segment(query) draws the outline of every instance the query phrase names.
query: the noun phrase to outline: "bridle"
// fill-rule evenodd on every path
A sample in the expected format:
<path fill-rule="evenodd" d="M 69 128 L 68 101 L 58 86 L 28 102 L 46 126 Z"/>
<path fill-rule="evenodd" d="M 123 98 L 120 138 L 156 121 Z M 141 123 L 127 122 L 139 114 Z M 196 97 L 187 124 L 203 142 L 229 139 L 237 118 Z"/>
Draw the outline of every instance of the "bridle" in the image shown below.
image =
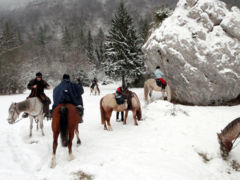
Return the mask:
<path fill-rule="evenodd" d="M 12 116 L 12 118 L 11 121 L 14 117 L 15 113 L 16 113 L 18 117 L 20 113 L 20 112 L 17 111 L 16 103 L 14 103 L 14 109 L 13 107 L 14 110 Z M 12 124 L 15 123 L 16 123 L 23 119 L 23 118 L 20 119 L 13 122 L 12 120 Z"/>

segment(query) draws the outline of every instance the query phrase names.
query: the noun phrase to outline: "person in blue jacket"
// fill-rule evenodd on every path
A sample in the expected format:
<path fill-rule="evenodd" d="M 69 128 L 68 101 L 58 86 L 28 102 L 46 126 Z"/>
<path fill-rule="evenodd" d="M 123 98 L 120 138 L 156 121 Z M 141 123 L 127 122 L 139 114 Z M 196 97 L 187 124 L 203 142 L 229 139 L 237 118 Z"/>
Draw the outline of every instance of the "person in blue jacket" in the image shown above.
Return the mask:
<path fill-rule="evenodd" d="M 164 73 L 160 70 L 160 66 L 157 66 L 155 72 L 154 73 L 156 78 L 156 82 L 158 86 L 162 87 L 162 89 L 166 89 L 165 88 L 167 84 L 165 80 L 163 79 Z"/>
<path fill-rule="evenodd" d="M 56 106 L 63 103 L 69 103 L 74 104 L 82 117 L 84 109 L 83 106 L 82 95 L 84 92 L 84 90 L 81 84 L 80 83 L 78 84 L 72 83 L 70 80 L 70 76 L 67 74 L 65 74 L 64 73 L 62 82 L 56 87 L 54 88 L 53 93 L 53 100 L 54 102 L 52 108 L 52 112 Z"/>

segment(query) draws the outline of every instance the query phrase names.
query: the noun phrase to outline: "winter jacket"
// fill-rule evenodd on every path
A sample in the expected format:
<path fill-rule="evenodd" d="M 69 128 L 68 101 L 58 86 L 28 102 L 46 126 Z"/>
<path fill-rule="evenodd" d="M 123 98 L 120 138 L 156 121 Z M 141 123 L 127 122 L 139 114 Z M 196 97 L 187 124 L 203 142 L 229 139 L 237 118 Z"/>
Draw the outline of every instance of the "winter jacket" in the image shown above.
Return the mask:
<path fill-rule="evenodd" d="M 62 81 L 58 86 L 54 88 L 53 93 L 53 99 L 54 103 L 52 109 L 53 109 L 58 105 L 62 103 L 70 103 L 76 106 L 78 105 L 82 105 L 83 106 L 82 96 L 81 96 L 84 92 L 83 88 L 81 84 L 76 84 L 71 82 L 70 80 L 66 79 Z"/>
<path fill-rule="evenodd" d="M 162 78 L 162 76 L 164 76 L 163 72 L 159 69 L 156 69 L 156 71 L 154 73 L 157 79 Z"/>
<path fill-rule="evenodd" d="M 33 79 L 28 83 L 27 88 L 31 90 L 31 92 L 29 96 L 30 97 L 37 97 L 41 98 L 41 96 L 47 97 L 46 96 L 44 93 L 44 89 L 48 87 L 50 85 L 45 81 L 41 79 L 39 82 L 36 78 L 34 79 Z M 37 88 L 33 88 L 34 85 L 37 85 Z"/>

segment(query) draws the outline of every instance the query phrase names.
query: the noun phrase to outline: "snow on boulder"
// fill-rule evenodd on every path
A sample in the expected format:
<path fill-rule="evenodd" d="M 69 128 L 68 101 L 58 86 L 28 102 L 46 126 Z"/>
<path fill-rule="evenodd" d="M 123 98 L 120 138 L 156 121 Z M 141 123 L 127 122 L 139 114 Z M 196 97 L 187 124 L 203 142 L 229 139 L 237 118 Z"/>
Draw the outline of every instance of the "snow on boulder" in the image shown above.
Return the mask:
<path fill-rule="evenodd" d="M 172 90 L 172 95 L 174 100 L 181 103 L 199 105 L 221 105 L 234 101 L 239 98 L 240 92 L 240 11 L 237 7 L 233 7 L 230 11 L 227 7 L 225 3 L 217 0 L 180 0 L 172 15 L 164 20 L 160 27 L 154 30 L 149 38 L 142 48 L 147 58 L 146 63 L 150 70 L 154 71 L 156 66 L 159 65 L 165 74 L 165 77 Z"/>

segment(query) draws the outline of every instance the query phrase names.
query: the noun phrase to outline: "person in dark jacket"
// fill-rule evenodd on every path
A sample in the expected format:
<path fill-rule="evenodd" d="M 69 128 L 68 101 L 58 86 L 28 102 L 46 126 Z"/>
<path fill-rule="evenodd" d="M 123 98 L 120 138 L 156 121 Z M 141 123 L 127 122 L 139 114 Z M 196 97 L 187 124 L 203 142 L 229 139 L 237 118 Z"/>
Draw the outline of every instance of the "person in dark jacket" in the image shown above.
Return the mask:
<path fill-rule="evenodd" d="M 41 72 L 37 72 L 39 73 L 36 73 L 36 78 L 31 80 L 28 84 L 27 87 L 31 92 L 29 96 L 26 98 L 37 97 L 42 101 L 43 105 L 43 111 L 46 117 L 49 119 L 49 104 L 51 104 L 51 100 L 48 98 L 44 92 L 44 89 L 50 89 L 50 87 L 48 83 L 44 80 L 43 81 L 42 76 Z M 24 113 L 22 117 L 24 118 L 28 117 L 28 114 L 26 113 Z"/>
<path fill-rule="evenodd" d="M 63 103 L 70 103 L 74 105 L 75 105 L 81 116 L 83 116 L 83 112 L 84 110 L 83 106 L 82 95 L 84 92 L 84 90 L 81 84 L 80 83 L 76 84 L 71 82 L 70 80 L 70 76 L 67 74 L 65 74 L 64 73 L 62 82 L 56 87 L 54 88 L 53 93 L 53 99 L 54 103 L 52 107 L 52 112 L 56 106 Z"/>
<path fill-rule="evenodd" d="M 125 97 L 124 97 L 123 93 L 129 88 L 125 85 L 121 85 L 123 86 L 118 87 L 115 94 L 116 98 L 117 101 L 117 98 L 122 99 L 121 101 L 124 102 Z M 116 121 L 118 121 L 119 122 L 124 120 L 124 112 L 121 112 L 121 120 L 119 120 L 119 112 L 117 112 L 116 115 Z"/>

